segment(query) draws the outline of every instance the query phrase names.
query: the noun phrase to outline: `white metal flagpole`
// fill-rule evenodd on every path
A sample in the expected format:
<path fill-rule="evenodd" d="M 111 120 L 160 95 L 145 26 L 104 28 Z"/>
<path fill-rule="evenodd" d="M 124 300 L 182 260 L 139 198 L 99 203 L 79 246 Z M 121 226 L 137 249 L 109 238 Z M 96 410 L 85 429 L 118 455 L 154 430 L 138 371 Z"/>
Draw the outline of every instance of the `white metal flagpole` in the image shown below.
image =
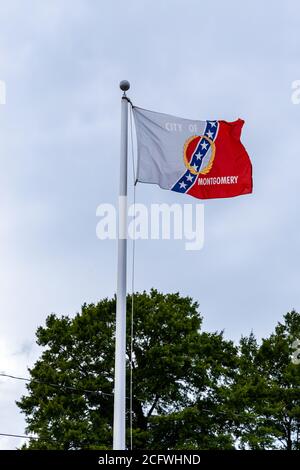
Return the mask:
<path fill-rule="evenodd" d="M 124 79 L 120 84 L 120 87 L 123 92 L 121 108 L 121 140 L 120 163 L 119 214 L 118 247 L 117 280 L 116 320 L 115 357 L 114 401 L 113 447 L 114 450 L 125 450 L 126 444 L 125 440 L 126 436 L 126 305 L 127 243 L 127 158 L 128 136 L 128 101 L 126 96 L 126 92 L 130 87 L 130 83 Z"/>

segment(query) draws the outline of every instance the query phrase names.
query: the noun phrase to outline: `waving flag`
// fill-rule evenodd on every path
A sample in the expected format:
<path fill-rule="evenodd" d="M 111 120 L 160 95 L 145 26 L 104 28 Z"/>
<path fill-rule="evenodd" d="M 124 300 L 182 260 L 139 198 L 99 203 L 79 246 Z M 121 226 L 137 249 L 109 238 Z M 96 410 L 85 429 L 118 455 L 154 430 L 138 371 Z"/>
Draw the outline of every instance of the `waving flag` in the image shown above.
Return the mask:
<path fill-rule="evenodd" d="M 145 183 L 154 183 L 165 189 L 187 194 L 202 199 L 232 197 L 252 192 L 252 166 L 248 155 L 240 140 L 241 131 L 244 123 L 241 119 L 231 122 L 217 120 L 207 121 L 195 121 L 176 117 L 147 110 L 137 107 L 133 107 L 137 135 L 138 153 L 137 181 Z"/>

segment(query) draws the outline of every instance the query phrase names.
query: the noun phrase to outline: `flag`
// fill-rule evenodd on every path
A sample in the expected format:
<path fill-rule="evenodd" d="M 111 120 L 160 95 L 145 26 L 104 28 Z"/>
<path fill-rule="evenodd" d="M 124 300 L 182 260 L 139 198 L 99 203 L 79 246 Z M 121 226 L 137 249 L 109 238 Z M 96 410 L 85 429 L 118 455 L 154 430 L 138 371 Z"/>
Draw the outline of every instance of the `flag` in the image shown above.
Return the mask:
<path fill-rule="evenodd" d="M 244 122 L 241 118 L 231 122 L 220 120 L 210 120 L 206 121 L 190 120 L 146 110 L 138 107 L 133 107 L 137 139 L 138 160 L 137 165 L 137 182 L 158 184 L 161 188 L 187 194 L 202 199 L 232 197 L 252 192 L 252 166 L 248 155 L 240 140 L 241 132 Z"/>

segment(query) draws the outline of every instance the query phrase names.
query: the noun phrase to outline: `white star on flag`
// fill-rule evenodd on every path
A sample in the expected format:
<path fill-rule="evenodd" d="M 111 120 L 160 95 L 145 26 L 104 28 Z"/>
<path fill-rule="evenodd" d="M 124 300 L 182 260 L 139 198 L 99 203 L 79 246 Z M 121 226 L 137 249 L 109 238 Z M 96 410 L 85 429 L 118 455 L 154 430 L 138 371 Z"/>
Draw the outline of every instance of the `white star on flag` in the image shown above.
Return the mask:
<path fill-rule="evenodd" d="M 208 137 L 212 139 L 213 137 L 213 133 L 210 131 L 208 131 L 207 134 Z"/>
<path fill-rule="evenodd" d="M 182 189 L 186 189 L 186 184 L 183 182 L 180 183 L 180 188 Z"/>
<path fill-rule="evenodd" d="M 203 142 L 201 145 L 202 149 L 205 149 L 206 151 L 208 144 L 207 142 Z"/>
<path fill-rule="evenodd" d="M 216 122 L 210 121 L 209 122 L 209 123 L 211 127 L 215 127 L 216 126 Z"/>
<path fill-rule="evenodd" d="M 191 182 L 193 181 L 193 178 L 191 174 L 188 174 L 186 177 L 187 180 Z"/>
<path fill-rule="evenodd" d="M 202 157 L 202 155 L 200 152 L 195 155 L 198 160 Z"/>

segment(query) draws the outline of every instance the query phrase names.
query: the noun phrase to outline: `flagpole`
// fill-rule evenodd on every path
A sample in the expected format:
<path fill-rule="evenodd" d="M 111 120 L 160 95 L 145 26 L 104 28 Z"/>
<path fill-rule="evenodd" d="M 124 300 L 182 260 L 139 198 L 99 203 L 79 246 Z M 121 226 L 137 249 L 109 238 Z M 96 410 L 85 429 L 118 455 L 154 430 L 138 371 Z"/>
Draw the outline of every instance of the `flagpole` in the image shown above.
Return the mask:
<path fill-rule="evenodd" d="M 113 445 L 113 450 L 125 450 L 126 444 L 126 342 L 126 285 L 127 237 L 127 158 L 128 136 L 128 100 L 126 96 L 126 91 L 130 88 L 130 84 L 127 80 L 120 81 L 120 89 L 124 92 L 121 101 L 121 138 L 120 161 L 119 211 L 118 250 L 117 273 L 117 289 L 116 312 L 115 360 L 114 403 Z"/>

